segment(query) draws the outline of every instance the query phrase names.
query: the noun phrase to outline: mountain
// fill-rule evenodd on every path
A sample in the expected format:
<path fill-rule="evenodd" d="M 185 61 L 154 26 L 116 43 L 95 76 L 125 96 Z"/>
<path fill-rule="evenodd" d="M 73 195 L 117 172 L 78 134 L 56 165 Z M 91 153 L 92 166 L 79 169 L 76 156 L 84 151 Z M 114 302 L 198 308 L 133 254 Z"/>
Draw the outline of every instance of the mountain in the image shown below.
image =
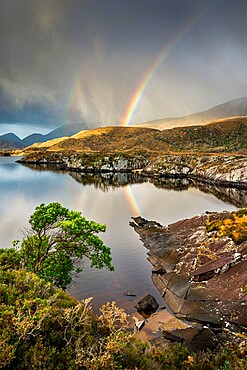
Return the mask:
<path fill-rule="evenodd" d="M 24 146 L 20 143 L 22 142 L 20 138 L 16 135 L 13 133 L 6 133 L 8 134 L 1 135 L 0 138 L 0 150 L 12 150 L 17 149 L 22 147 Z"/>
<path fill-rule="evenodd" d="M 0 140 L 10 141 L 17 144 L 21 143 L 21 139 L 16 135 L 13 133 L 8 133 L 0 136 Z"/>
<path fill-rule="evenodd" d="M 38 142 L 44 142 L 61 137 L 67 136 L 71 136 L 82 130 L 86 130 L 90 129 L 89 125 L 88 125 L 84 123 L 76 123 L 72 124 L 69 124 L 63 125 L 57 128 L 45 135 L 39 134 L 35 134 L 37 133 L 28 136 L 23 139 L 22 142 L 23 146 L 28 146 Z"/>
<path fill-rule="evenodd" d="M 13 150 L 20 149 L 20 146 L 13 142 L 5 140 L 0 140 L 0 150 L 6 151 L 7 150 Z"/>
<path fill-rule="evenodd" d="M 20 148 L 32 145 L 32 144 L 40 142 L 40 143 L 44 142 L 61 137 L 67 136 L 71 136 L 82 130 L 86 130 L 91 129 L 89 125 L 85 123 L 76 123 L 70 124 L 63 125 L 57 128 L 45 135 L 38 133 L 34 133 L 28 136 L 23 139 L 21 139 L 16 135 L 12 133 L 8 133 L 0 136 L 0 149 L 9 149 Z M 97 124 L 92 124 L 93 128 Z"/>
<path fill-rule="evenodd" d="M 242 98 L 236 99 L 216 106 L 205 111 L 200 112 L 184 116 L 183 117 L 159 119 L 150 121 L 136 125 L 134 126 L 140 127 L 144 127 L 153 128 L 161 130 L 177 127 L 191 126 L 198 125 L 203 125 L 212 121 L 225 118 L 240 116 L 247 116 L 247 96 Z"/>
<path fill-rule="evenodd" d="M 221 104 L 207 110 L 182 117 L 174 118 L 167 118 L 151 121 L 133 126 L 131 127 L 146 128 L 151 128 L 159 130 L 165 130 L 171 128 L 173 128 L 204 125 L 216 120 L 234 117 L 232 120 L 247 116 L 247 98 L 245 97 L 226 102 L 228 103 Z M 8 141 L 9 143 L 9 149 L 13 149 L 13 145 L 18 148 L 29 146 L 35 143 L 43 143 L 57 138 L 70 137 L 77 133 L 85 130 L 89 130 L 93 127 L 95 127 L 103 124 L 97 123 L 99 122 L 93 124 L 81 123 L 68 124 L 61 126 L 45 135 L 34 133 L 21 140 L 16 134 L 11 133 L 0 136 L 0 149 L 8 149 Z M 117 144 L 119 142 L 118 138 L 114 136 L 114 141 L 115 139 Z M 204 140 L 207 141 L 207 137 L 203 134 Z M 113 133 L 121 132 L 116 129 Z M 114 143 L 109 144 L 111 147 Z M 121 134 L 120 136 L 120 142 L 121 140 Z M 171 132 L 168 136 L 172 134 Z"/>
<path fill-rule="evenodd" d="M 83 130 L 88 130 L 96 127 L 98 125 L 96 124 L 101 125 L 98 123 L 91 124 L 81 123 L 75 123 L 73 124 L 68 124 L 61 126 L 47 134 L 46 136 L 47 140 L 49 140 L 61 137 L 67 136 L 71 136 Z"/>
<path fill-rule="evenodd" d="M 0 141 L 6 141 L 14 143 L 21 146 L 21 141 L 22 141 L 18 136 L 13 133 L 8 133 L 0 136 Z"/>
<path fill-rule="evenodd" d="M 118 126 L 106 127 L 102 127 L 98 129 L 82 131 L 70 137 L 61 138 L 41 144 L 36 144 L 23 150 L 25 154 L 38 152 L 39 147 L 42 152 L 41 155 L 49 155 L 49 152 L 64 152 L 103 153 L 107 154 L 116 153 L 122 153 L 131 154 L 138 153 L 151 156 L 169 152 L 236 152 L 247 153 L 247 117 L 236 117 L 226 119 L 218 120 L 205 125 L 173 128 L 161 131 L 156 129 L 137 127 L 122 127 Z"/>
<path fill-rule="evenodd" d="M 21 141 L 22 146 L 24 147 L 30 145 L 31 145 L 36 142 L 42 142 L 46 141 L 45 137 L 47 136 L 39 133 L 34 133 L 30 135 L 29 135 L 23 139 Z"/>

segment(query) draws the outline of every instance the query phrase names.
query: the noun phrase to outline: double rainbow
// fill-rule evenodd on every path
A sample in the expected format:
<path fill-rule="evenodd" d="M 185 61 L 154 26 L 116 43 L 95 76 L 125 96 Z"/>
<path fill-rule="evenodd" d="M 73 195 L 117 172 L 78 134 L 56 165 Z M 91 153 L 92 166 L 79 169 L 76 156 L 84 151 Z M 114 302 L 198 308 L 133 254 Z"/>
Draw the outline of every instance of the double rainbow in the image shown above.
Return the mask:
<path fill-rule="evenodd" d="M 123 116 L 121 120 L 121 125 L 126 126 L 130 125 L 136 113 L 142 99 L 144 95 L 156 72 L 162 64 L 169 56 L 178 44 L 190 31 L 194 27 L 203 16 L 210 11 L 217 1 L 213 0 L 204 6 L 198 11 L 190 17 L 174 35 L 168 43 L 157 56 L 154 62 L 144 76 L 142 80 L 136 89 Z"/>
<path fill-rule="evenodd" d="M 126 126 L 130 125 L 139 107 L 141 101 L 145 93 L 155 74 L 164 61 L 168 58 L 174 49 L 181 41 L 199 21 L 205 15 L 213 8 L 213 6 L 220 2 L 222 0 L 210 0 L 206 5 L 201 8 L 184 22 L 179 30 L 174 34 L 172 38 L 163 48 L 156 57 L 155 60 L 144 76 L 142 80 L 137 87 L 133 95 L 121 120 L 121 125 Z M 81 109 L 86 115 L 90 109 L 87 105 L 86 95 L 82 88 L 82 79 L 84 83 L 84 86 L 90 74 L 84 69 L 76 79 L 72 92 L 70 96 L 66 111 L 66 116 L 68 120 L 70 114 L 73 114 L 73 110 Z M 126 197 L 134 215 L 136 216 L 142 214 L 141 210 L 131 186 L 127 186 L 125 189 Z"/>

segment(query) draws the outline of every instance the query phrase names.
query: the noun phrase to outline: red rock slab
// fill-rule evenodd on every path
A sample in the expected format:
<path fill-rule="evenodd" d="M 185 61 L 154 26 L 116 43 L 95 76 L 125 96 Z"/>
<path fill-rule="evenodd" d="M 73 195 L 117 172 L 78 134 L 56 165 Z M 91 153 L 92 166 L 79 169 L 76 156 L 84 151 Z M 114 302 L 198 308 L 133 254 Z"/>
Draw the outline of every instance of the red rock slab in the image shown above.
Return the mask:
<path fill-rule="evenodd" d="M 204 264 L 198 268 L 191 274 L 194 278 L 195 281 L 203 281 L 211 279 L 215 274 L 215 270 L 220 269 L 231 262 L 233 259 L 233 255 L 229 255 L 224 257 L 223 257 L 216 260 L 210 261 Z"/>
<path fill-rule="evenodd" d="M 239 301 L 242 294 L 243 299 L 247 299 L 247 293 L 242 292 L 242 288 L 247 284 L 247 260 L 242 260 L 237 264 L 232 267 L 226 272 L 217 276 L 213 277 L 212 279 L 207 282 L 207 290 L 210 295 L 214 298 L 223 301 L 227 301 L 234 302 Z"/>
<path fill-rule="evenodd" d="M 175 329 L 186 328 L 189 326 L 185 324 L 180 320 L 176 318 L 166 310 L 162 310 L 153 314 L 146 322 L 144 326 L 141 330 L 140 332 L 136 332 L 134 336 L 144 342 L 147 342 L 155 338 L 156 333 L 160 330 L 161 326 L 167 329 Z"/>
<path fill-rule="evenodd" d="M 243 256 L 247 254 L 247 241 L 243 242 L 245 243 L 242 243 L 238 250 L 238 252 L 242 254 Z"/>

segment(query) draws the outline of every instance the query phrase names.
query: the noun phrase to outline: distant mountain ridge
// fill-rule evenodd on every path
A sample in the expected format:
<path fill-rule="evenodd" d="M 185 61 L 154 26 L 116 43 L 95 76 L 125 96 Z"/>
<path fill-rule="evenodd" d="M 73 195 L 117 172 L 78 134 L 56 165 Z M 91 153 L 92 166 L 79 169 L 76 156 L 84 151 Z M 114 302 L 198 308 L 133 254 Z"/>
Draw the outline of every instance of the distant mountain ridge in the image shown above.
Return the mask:
<path fill-rule="evenodd" d="M 137 127 L 142 127 L 153 128 L 157 129 L 162 130 L 168 129 L 176 127 L 181 127 L 199 125 L 203 125 L 215 120 L 226 118 L 241 116 L 247 116 L 247 97 L 235 99 L 230 101 L 216 106 L 207 110 L 200 112 L 188 115 L 182 117 L 170 118 L 166 118 L 154 120 L 142 123 L 135 125 Z"/>
<path fill-rule="evenodd" d="M 11 141 L 5 140 L 0 140 L 0 150 L 6 151 L 7 150 L 14 150 L 19 149 L 19 146 L 15 143 Z"/>
<path fill-rule="evenodd" d="M 91 128 L 88 124 L 84 123 L 75 123 L 73 124 L 67 124 L 59 127 L 53 130 L 45 135 L 38 133 L 34 133 L 28 136 L 23 139 L 21 139 L 13 133 L 8 133 L 0 136 L 0 149 L 13 149 L 22 148 L 33 144 L 39 142 L 44 142 L 61 137 L 67 136 L 71 136 L 82 130 L 87 130 Z M 95 124 L 91 125 L 95 127 Z"/>
<path fill-rule="evenodd" d="M 216 106 L 207 110 L 182 117 L 174 118 L 167 118 L 155 120 L 135 125 L 132 127 L 145 128 L 152 128 L 158 130 L 164 130 L 173 128 L 204 125 L 216 120 L 233 118 L 232 120 L 239 117 L 247 117 L 247 97 L 243 97 Z M 0 149 L 11 149 L 27 147 L 35 143 L 43 143 L 55 139 L 65 137 L 70 137 L 84 130 L 89 130 L 103 124 L 97 122 L 93 124 L 85 123 L 80 123 L 68 124 L 61 126 L 45 135 L 36 133 L 30 135 L 21 140 L 17 135 L 10 133 L 0 136 Z M 118 125 L 113 127 L 119 127 Z"/>
<path fill-rule="evenodd" d="M 38 134 L 32 134 L 24 138 L 22 141 L 23 146 L 28 146 L 34 144 L 32 143 L 40 142 L 44 142 L 61 137 L 67 136 L 71 136 L 82 130 L 88 130 L 91 128 L 88 124 L 84 123 L 76 123 L 72 124 L 67 124 L 59 127 L 53 130 L 47 134 L 46 135 Z"/>
<path fill-rule="evenodd" d="M 18 136 L 13 133 L 8 133 L 6 134 L 5 134 L 1 136 L 0 135 L 0 140 L 3 140 L 18 144 L 22 141 L 21 140 Z"/>

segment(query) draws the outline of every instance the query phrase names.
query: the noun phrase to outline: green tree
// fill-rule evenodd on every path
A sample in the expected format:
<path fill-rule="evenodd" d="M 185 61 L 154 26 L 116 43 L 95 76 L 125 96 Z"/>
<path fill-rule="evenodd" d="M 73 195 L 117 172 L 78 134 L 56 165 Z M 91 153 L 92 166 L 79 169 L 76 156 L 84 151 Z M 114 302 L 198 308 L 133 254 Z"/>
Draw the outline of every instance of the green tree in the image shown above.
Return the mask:
<path fill-rule="evenodd" d="M 82 270 L 75 267 L 76 261 L 85 257 L 91 260 L 91 267 L 96 267 L 100 269 L 104 267 L 113 270 L 110 248 L 106 247 L 101 239 L 96 234 L 100 232 L 105 232 L 107 226 L 88 220 L 82 216 L 81 212 L 70 210 L 64 207 L 60 203 L 56 202 L 47 205 L 43 204 L 37 206 L 29 221 L 31 228 L 28 232 L 26 237 L 22 242 L 20 251 L 21 255 L 21 264 L 25 270 L 34 272 L 39 276 L 57 286 L 65 289 L 72 279 L 72 272 Z"/>

